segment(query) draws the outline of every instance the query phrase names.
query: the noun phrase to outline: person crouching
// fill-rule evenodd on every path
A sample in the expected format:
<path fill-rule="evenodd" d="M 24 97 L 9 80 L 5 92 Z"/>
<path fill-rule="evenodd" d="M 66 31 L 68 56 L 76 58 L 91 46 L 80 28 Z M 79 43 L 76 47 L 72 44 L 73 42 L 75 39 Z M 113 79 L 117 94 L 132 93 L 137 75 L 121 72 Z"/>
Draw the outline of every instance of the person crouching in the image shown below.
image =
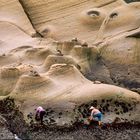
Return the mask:
<path fill-rule="evenodd" d="M 42 109 L 44 108 L 40 106 L 35 109 L 36 110 L 35 119 L 36 121 L 40 121 L 42 125 L 43 123 L 43 118 L 46 113 L 44 109 Z"/>
<path fill-rule="evenodd" d="M 91 105 L 90 110 L 91 110 L 90 121 L 96 119 L 94 118 L 98 118 L 98 122 L 99 126 L 101 125 L 102 115 L 102 114 L 99 110 L 92 106 Z"/>

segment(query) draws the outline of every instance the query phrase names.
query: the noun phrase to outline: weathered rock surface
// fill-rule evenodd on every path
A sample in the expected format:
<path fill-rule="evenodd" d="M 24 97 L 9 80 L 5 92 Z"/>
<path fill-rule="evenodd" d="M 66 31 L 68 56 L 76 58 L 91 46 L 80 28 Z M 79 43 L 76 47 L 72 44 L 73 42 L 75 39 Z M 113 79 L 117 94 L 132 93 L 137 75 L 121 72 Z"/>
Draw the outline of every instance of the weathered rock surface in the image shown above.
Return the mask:
<path fill-rule="evenodd" d="M 14 138 L 13 134 L 9 131 L 7 127 L 7 123 L 5 119 L 0 115 L 0 139 L 14 139 Z"/>
<path fill-rule="evenodd" d="M 9 26 L 11 25 L 12 27 L 12 25 L 17 27 L 19 29 L 30 35 L 36 34 L 35 33 L 35 31 L 32 26 L 23 8 L 19 2 L 19 0 L 14 0 L 10 1 L 6 0 L 1 0 L 0 7 L 0 24 L 9 24 Z"/>
<path fill-rule="evenodd" d="M 97 45 L 100 49 L 102 60 L 104 64 L 108 69 L 110 72 L 110 76 L 113 81 L 119 85 L 129 88 L 136 88 L 136 89 L 140 87 L 140 75 L 139 71 L 140 67 L 140 41 L 139 36 L 140 30 L 139 26 L 140 20 L 139 11 L 140 7 L 140 3 L 133 3 L 131 4 L 119 7 L 115 9 L 107 16 L 102 25 L 99 31 L 100 44 Z M 125 16 L 126 11 L 131 12 L 128 16 Z M 130 19 L 134 21 L 131 25 L 131 23 L 128 24 L 128 21 L 130 21 Z"/>
<path fill-rule="evenodd" d="M 139 107 L 140 98 L 139 94 L 130 91 L 125 89 L 110 85 L 102 84 L 95 84 L 83 77 L 76 67 L 72 65 L 62 64 L 56 64 L 52 65 L 48 72 L 38 76 L 24 75 L 19 78 L 15 87 L 11 93 L 10 96 L 14 98 L 20 102 L 27 100 L 21 104 L 21 108 L 25 115 L 28 115 L 29 112 L 33 113 L 33 108 L 37 108 L 38 104 L 42 106 L 48 110 L 48 112 L 55 112 L 50 114 L 54 124 L 61 125 L 67 124 L 68 125 L 75 123 L 75 121 L 79 121 L 88 117 L 89 113 L 89 107 L 92 105 L 96 106 L 101 109 L 101 111 L 105 113 L 105 118 L 109 117 L 113 120 L 118 116 L 123 119 L 126 119 L 130 121 L 139 121 Z M 51 121 L 47 114 L 46 122 Z M 134 113 L 135 111 L 135 115 L 131 115 Z"/>
<path fill-rule="evenodd" d="M 44 1 L 38 0 L 35 2 L 32 0 L 27 1 L 23 0 L 21 0 L 24 8 L 25 10 L 28 14 L 36 30 L 45 37 L 46 37 L 50 36 L 60 40 L 65 40 L 70 39 L 74 37 L 77 37 L 92 43 L 94 39 L 95 35 L 101 24 L 106 15 L 105 12 L 112 10 L 114 7 L 125 4 L 123 0 L 105 0 L 107 1 L 99 0 L 98 1 L 92 0 L 77 0 L 65 1 L 61 0 L 57 1 L 45 0 Z M 89 22 L 86 22 L 82 25 L 81 23 L 84 19 Z M 98 16 L 98 12 L 99 10 L 99 14 Z M 90 24 L 86 24 L 89 23 L 90 21 Z"/>
<path fill-rule="evenodd" d="M 48 113 L 51 111 L 50 116 L 54 119 L 46 118 L 46 123 L 56 123 L 59 125 L 72 124 L 76 121 L 80 121 L 79 116 L 81 116 L 81 120 L 86 118 L 88 115 L 88 109 L 90 105 L 97 106 L 105 115 L 105 119 L 110 117 L 112 120 L 119 116 L 122 120 L 126 119 L 129 121 L 139 121 L 139 115 L 140 96 L 136 92 L 139 91 L 140 85 L 140 75 L 139 71 L 140 63 L 139 30 L 140 22 L 140 6 L 139 2 L 127 4 L 122 0 L 109 0 L 105 1 L 101 0 L 98 1 L 94 0 L 73 0 L 69 1 L 59 0 L 60 1 L 52 0 L 37 1 L 29 0 L 15 0 L 11 2 L 2 1 L 0 5 L 1 8 L 0 13 L 0 30 L 1 28 L 0 37 L 0 97 L 3 98 L 7 96 L 10 96 L 16 99 L 25 117 L 36 107 L 40 105 L 47 109 Z M 103 82 L 129 88 L 133 90 L 134 92 L 112 85 L 103 84 Z"/>

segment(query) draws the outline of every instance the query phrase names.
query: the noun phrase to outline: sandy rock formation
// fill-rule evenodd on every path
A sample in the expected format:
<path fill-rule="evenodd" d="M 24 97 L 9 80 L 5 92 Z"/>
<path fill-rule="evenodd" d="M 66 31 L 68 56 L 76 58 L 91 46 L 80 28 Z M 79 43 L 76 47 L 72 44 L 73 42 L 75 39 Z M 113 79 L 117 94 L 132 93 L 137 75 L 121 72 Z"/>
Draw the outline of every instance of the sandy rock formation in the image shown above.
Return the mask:
<path fill-rule="evenodd" d="M 52 65 L 55 64 L 72 64 L 76 66 L 77 66 L 76 62 L 74 61 L 72 57 L 68 56 L 61 56 L 49 55 L 46 59 L 44 63 L 44 66 L 45 70 L 49 70 Z"/>
<path fill-rule="evenodd" d="M 72 65 L 62 64 L 54 64 L 50 69 L 45 75 L 35 77 L 27 76 L 22 76 L 19 80 L 14 90 L 12 91 L 11 96 L 12 97 L 19 101 L 26 100 L 26 102 L 23 102 L 21 106 L 22 109 L 25 114 L 26 115 L 34 109 L 38 104 L 42 105 L 46 109 L 50 108 L 55 112 L 52 114 L 55 123 L 58 125 L 62 125 L 67 124 L 69 125 L 74 123 L 81 114 L 82 118 L 78 118 L 78 120 L 83 119 L 87 117 L 89 113 L 89 109 L 90 105 L 94 104 L 94 106 L 98 106 L 105 114 L 105 119 L 109 117 L 113 120 L 118 116 L 123 119 L 134 121 L 139 121 L 139 110 L 138 108 L 140 100 L 140 96 L 136 93 L 125 89 L 110 85 L 102 84 L 93 84 L 93 82 L 89 81 L 83 77 L 76 67 Z M 45 122 L 51 121 L 48 116 Z M 135 115 L 132 115 L 133 111 L 135 111 Z"/>
<path fill-rule="evenodd" d="M 140 77 L 139 69 L 140 63 L 139 34 L 140 12 L 139 3 L 126 4 L 123 0 L 98 0 L 73 0 L 69 1 L 59 0 L 42 0 L 27 0 L 14 0 L 7 5 L 8 1 L 1 1 L 0 8 L 0 30 L 1 28 L 0 37 L 0 97 L 9 96 L 13 97 L 18 103 L 26 118 L 26 116 L 36 107 L 41 104 L 47 110 L 52 120 L 46 116 L 46 123 L 56 123 L 59 125 L 72 124 L 76 121 L 80 121 L 79 116 L 81 116 L 81 119 L 85 119 L 89 114 L 88 109 L 90 105 L 98 106 L 105 116 L 105 120 L 108 116 L 113 120 L 117 117 L 131 121 L 139 121 L 139 107 L 140 97 L 137 93 L 116 86 L 104 84 L 102 82 L 114 84 L 134 89 L 138 89 L 140 86 Z M 93 83 L 93 81 L 101 81 L 101 83 L 97 82 Z M 37 35 L 33 38 L 31 37 Z"/>
<path fill-rule="evenodd" d="M 16 68 L 14 68 L 10 67 L 12 68 L 8 67 L 10 68 L 3 67 L 2 69 L 1 67 L 0 74 L 0 90 L 1 96 L 6 95 L 8 95 L 13 89 L 13 88 L 17 81 L 20 75 L 21 75 L 18 69 Z"/>
<path fill-rule="evenodd" d="M 60 39 L 63 40 L 71 39 L 71 37 L 77 37 L 91 42 L 92 43 L 95 32 L 96 34 L 95 30 L 98 30 L 102 22 L 102 19 L 105 18 L 104 9 L 108 11 L 109 11 L 115 7 L 124 4 L 124 0 L 105 0 L 107 1 L 99 0 L 98 1 L 92 0 L 88 0 L 90 1 L 84 0 L 77 0 L 65 1 L 61 0 L 57 1 L 46 0 L 42 1 L 43 0 L 38 0 L 35 2 L 32 0 L 24 1 L 26 0 L 20 0 L 25 10 L 28 14 L 36 30 L 43 35 L 42 31 L 47 34 L 55 34 L 54 38 Z M 87 24 L 82 26 L 81 21 L 81 15 L 86 16 L 82 14 L 85 10 L 89 10 L 93 8 L 93 11 L 98 12 L 98 10 L 96 10 L 96 7 L 103 7 L 103 11 L 102 9 L 99 18 L 95 16 L 94 17 L 90 15 L 85 15 L 90 17 L 93 22 L 95 17 L 95 21 L 92 27 L 88 26 Z M 87 36 L 86 32 L 87 33 L 89 34 Z"/>
<path fill-rule="evenodd" d="M 121 34 L 126 34 L 128 31 L 128 33 L 135 30 L 139 28 L 140 18 L 139 14 L 140 4 L 139 2 L 135 2 L 135 3 L 126 4 L 118 7 L 114 9 L 110 12 L 108 14 L 104 20 L 101 26 L 99 31 L 98 36 L 104 39 L 117 38 L 117 37 L 123 35 Z M 132 21 L 134 22 L 129 22 Z"/>
<path fill-rule="evenodd" d="M 31 70 L 32 70 L 32 67 L 29 65 L 20 65 L 18 66 L 3 66 L 0 70 L 0 94 L 1 96 L 8 95 L 14 88 L 17 82 L 17 81 L 22 74 L 27 73 Z"/>
<path fill-rule="evenodd" d="M 0 24 L 4 24 L 7 23 L 5 24 L 9 23 L 8 24 L 16 26 L 18 28 L 28 34 L 32 36 L 36 33 L 31 24 L 25 12 L 24 11 L 24 10 L 18 0 L 14 0 L 9 2 L 8 0 L 1 0 L 0 7 Z"/>
<path fill-rule="evenodd" d="M 106 67 L 109 69 L 112 80 L 120 85 L 130 88 L 139 88 L 140 86 L 140 75 L 139 71 L 140 67 L 140 59 L 139 55 L 140 50 L 139 45 L 139 39 L 133 38 L 124 38 L 124 37 L 116 40 L 111 43 L 110 42 L 108 47 L 102 47 L 101 52 L 102 58 Z"/>
<path fill-rule="evenodd" d="M 139 71 L 140 67 L 140 46 L 139 48 L 140 41 L 139 36 L 140 30 L 139 25 L 140 27 L 140 17 L 138 13 L 140 12 L 140 4 L 138 3 L 133 3 L 131 4 L 119 7 L 115 9 L 107 16 L 102 25 L 99 31 L 100 36 L 103 40 L 98 44 L 98 47 L 100 47 L 101 56 L 103 60 L 105 66 L 109 69 L 110 73 L 110 76 L 112 80 L 120 85 L 130 88 L 139 88 L 140 86 L 140 75 Z M 127 17 L 125 14 L 127 10 L 130 14 L 129 13 Z M 128 24 L 129 20 L 133 20 L 133 22 Z"/>
<path fill-rule="evenodd" d="M 0 36 L 1 39 L 0 39 L 2 43 L 1 42 L 1 46 L 0 48 L 1 52 L 0 53 L 3 54 L 5 53 L 6 54 L 12 49 L 16 48 L 20 46 L 24 46 L 27 45 L 31 46 L 36 43 L 37 43 L 37 39 L 34 39 L 30 37 L 30 36 L 14 25 L 10 24 L 11 23 L 0 22 L 0 27 L 1 31 Z"/>

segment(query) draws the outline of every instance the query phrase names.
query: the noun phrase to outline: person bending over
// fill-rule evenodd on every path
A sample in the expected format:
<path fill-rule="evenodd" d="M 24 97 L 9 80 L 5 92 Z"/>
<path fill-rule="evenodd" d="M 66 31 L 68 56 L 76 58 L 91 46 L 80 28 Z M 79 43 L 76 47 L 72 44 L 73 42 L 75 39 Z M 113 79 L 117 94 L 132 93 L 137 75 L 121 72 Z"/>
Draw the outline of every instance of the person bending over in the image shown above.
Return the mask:
<path fill-rule="evenodd" d="M 43 118 L 46 113 L 44 109 L 42 109 L 44 108 L 40 106 L 35 109 L 36 110 L 35 119 L 37 121 L 41 121 L 41 124 L 43 124 Z"/>
<path fill-rule="evenodd" d="M 93 119 L 98 118 L 98 123 L 100 127 L 101 124 L 102 114 L 99 110 L 92 106 L 90 108 L 91 111 L 90 120 L 95 120 Z"/>

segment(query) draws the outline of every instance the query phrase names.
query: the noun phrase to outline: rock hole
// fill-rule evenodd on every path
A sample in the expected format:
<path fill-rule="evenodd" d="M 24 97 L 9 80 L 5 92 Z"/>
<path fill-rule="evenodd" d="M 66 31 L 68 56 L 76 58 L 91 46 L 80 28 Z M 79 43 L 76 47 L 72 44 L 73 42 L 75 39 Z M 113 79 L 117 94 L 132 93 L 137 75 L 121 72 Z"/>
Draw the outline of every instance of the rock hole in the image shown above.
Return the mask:
<path fill-rule="evenodd" d="M 121 113 L 117 112 L 115 113 L 118 115 Z"/>
<path fill-rule="evenodd" d="M 104 101 L 106 100 L 102 99 L 102 103 L 106 102 Z"/>
<path fill-rule="evenodd" d="M 60 112 L 59 115 L 62 115 L 62 112 Z"/>
<path fill-rule="evenodd" d="M 87 15 L 94 17 L 95 16 L 99 16 L 101 14 L 97 11 L 91 10 L 93 11 L 89 11 L 88 10 Z"/>
<path fill-rule="evenodd" d="M 111 14 L 110 13 L 110 18 L 116 18 L 118 15 L 119 14 L 115 12 Z"/>

